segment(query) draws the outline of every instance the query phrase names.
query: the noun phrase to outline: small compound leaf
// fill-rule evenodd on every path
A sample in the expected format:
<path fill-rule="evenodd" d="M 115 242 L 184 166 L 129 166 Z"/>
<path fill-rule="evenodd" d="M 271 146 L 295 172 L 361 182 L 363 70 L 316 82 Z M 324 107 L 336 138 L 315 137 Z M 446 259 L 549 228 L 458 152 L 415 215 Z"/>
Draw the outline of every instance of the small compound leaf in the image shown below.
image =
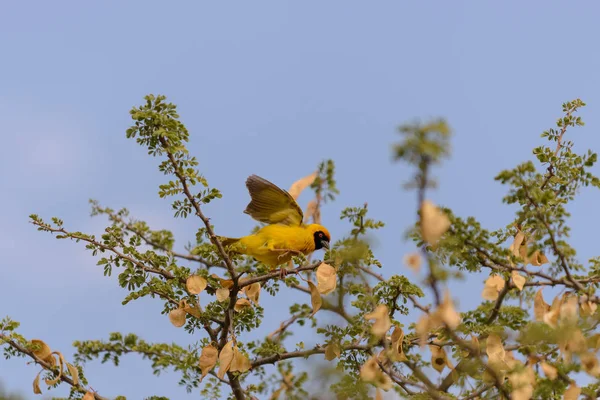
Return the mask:
<path fill-rule="evenodd" d="M 313 283 L 309 281 L 308 285 L 310 289 L 311 298 L 312 310 L 311 316 L 313 316 L 321 308 L 322 304 L 322 299 L 320 294 L 317 288 Z"/>
<path fill-rule="evenodd" d="M 176 327 L 181 327 L 185 324 L 186 318 L 186 313 L 184 309 L 180 308 L 172 310 L 169 313 L 169 319 L 172 324 Z"/>
<path fill-rule="evenodd" d="M 207 286 L 207 280 L 203 277 L 196 275 L 192 275 L 187 278 L 186 283 L 186 287 L 189 293 L 196 295 L 202 292 Z"/>
<path fill-rule="evenodd" d="M 213 369 L 216 364 L 218 356 L 218 351 L 213 345 L 208 345 L 202 349 L 201 354 L 199 360 L 199 366 L 201 370 L 202 376 L 201 374 L 200 383 L 204 377 Z"/>
<path fill-rule="evenodd" d="M 335 268 L 325 263 L 321 263 L 317 269 L 316 273 L 317 281 L 317 286 L 318 290 L 321 294 L 326 295 L 332 292 L 336 289 L 337 281 L 337 277 Z"/>

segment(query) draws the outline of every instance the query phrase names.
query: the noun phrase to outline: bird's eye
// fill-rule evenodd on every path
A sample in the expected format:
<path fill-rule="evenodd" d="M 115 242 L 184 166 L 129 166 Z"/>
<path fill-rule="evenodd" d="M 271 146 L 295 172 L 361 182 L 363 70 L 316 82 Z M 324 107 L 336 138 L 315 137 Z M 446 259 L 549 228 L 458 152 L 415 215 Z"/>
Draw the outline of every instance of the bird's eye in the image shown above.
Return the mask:
<path fill-rule="evenodd" d="M 319 237 L 322 238 L 323 237 L 323 233 L 319 233 Z"/>

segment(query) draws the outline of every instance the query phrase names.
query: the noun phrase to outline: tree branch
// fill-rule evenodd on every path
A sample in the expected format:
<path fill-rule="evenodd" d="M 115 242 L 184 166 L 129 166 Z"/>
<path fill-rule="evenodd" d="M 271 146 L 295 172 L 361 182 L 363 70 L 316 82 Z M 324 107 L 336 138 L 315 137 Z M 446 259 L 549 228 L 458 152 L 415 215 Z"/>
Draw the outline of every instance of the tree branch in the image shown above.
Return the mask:
<path fill-rule="evenodd" d="M 225 263 L 229 273 L 233 281 L 233 286 L 230 291 L 229 304 L 225 317 L 218 349 L 222 349 L 226 343 L 227 336 L 230 330 L 233 319 L 233 311 L 239 290 L 238 281 L 238 276 L 231 260 L 213 230 L 209 220 L 203 213 L 196 199 L 191 193 L 189 189 L 187 179 L 184 177 L 178 164 L 169 148 L 166 138 L 161 136 L 159 140 L 166 152 L 175 174 L 181 183 L 183 192 L 194 209 L 196 214 L 202 221 L 211 240 L 216 246 L 219 254 Z M 245 396 L 238 379 L 232 374 L 228 372 L 231 388 L 237 400 L 244 400 Z"/>
<path fill-rule="evenodd" d="M 265 282 L 269 280 L 278 278 L 282 275 L 279 271 L 275 271 L 262 275 L 244 279 L 239 282 L 239 288 L 241 289 L 254 283 L 261 282 Z M 308 265 L 300 266 L 294 269 L 286 270 L 288 274 L 298 274 L 305 271 L 312 271 L 318 267 L 323 263 L 320 261 L 316 261 Z"/>
<path fill-rule="evenodd" d="M 36 357 L 34 353 L 19 344 L 11 339 L 7 335 L 0 333 L 0 340 L 13 348 L 20 353 L 26 355 L 32 359 L 46 370 L 54 372 L 54 367 L 50 364 Z M 108 400 L 108 399 L 86 388 L 80 384 L 76 384 L 72 379 L 62 373 L 59 379 L 63 382 L 68 384 L 77 390 L 82 393 L 91 392 L 96 400 Z"/>
<path fill-rule="evenodd" d="M 503 289 L 499 294 L 493 309 L 486 321 L 486 325 L 491 325 L 499 314 L 500 309 L 505 298 L 508 293 L 512 288 L 510 281 L 506 281 Z"/>
<path fill-rule="evenodd" d="M 168 280 L 176 278 L 169 272 L 163 269 L 158 269 L 147 266 L 138 260 L 121 252 L 114 247 L 107 246 L 100 242 L 85 235 L 80 235 L 66 231 L 64 228 L 54 228 L 48 224 L 43 223 L 36 221 L 31 222 L 42 229 L 52 233 L 60 233 L 72 239 L 79 240 L 92 244 L 102 250 L 112 252 L 120 258 L 126 260 L 146 272 L 153 274 L 159 275 Z"/>
<path fill-rule="evenodd" d="M 207 267 L 220 267 L 220 265 L 213 265 L 201 257 L 190 254 L 185 254 L 174 251 L 163 245 L 154 241 L 141 231 L 135 228 L 131 222 L 126 221 L 114 212 L 111 212 L 106 209 L 98 207 L 98 211 L 108 215 L 109 219 L 122 225 L 124 229 L 140 237 L 145 243 L 154 248 L 160 250 L 177 258 L 184 259 L 189 261 L 198 262 L 205 265 Z"/>
<path fill-rule="evenodd" d="M 206 231 L 210 237 L 211 241 L 215 244 L 221 257 L 226 264 L 228 270 L 234 282 L 234 287 L 237 280 L 237 275 L 233 264 L 229 256 L 228 256 L 213 230 L 209 220 L 202 212 L 199 204 L 194 196 L 190 192 L 187 179 L 182 174 L 180 166 L 174 157 L 167 142 L 166 138 L 161 136 L 159 140 L 164 149 L 173 168 L 174 173 L 181 183 L 183 192 L 194 209 L 196 214 L 202 221 L 206 227 Z"/>
<path fill-rule="evenodd" d="M 272 364 L 283 360 L 295 358 L 306 358 L 312 355 L 317 354 L 325 354 L 325 347 L 319 347 L 321 346 L 313 348 L 315 349 L 301 351 L 287 352 L 265 357 L 258 359 L 251 363 L 253 369 L 254 368 L 267 364 Z M 367 351 L 371 348 L 365 345 L 350 345 L 342 347 L 342 351 L 353 350 L 360 350 Z"/>

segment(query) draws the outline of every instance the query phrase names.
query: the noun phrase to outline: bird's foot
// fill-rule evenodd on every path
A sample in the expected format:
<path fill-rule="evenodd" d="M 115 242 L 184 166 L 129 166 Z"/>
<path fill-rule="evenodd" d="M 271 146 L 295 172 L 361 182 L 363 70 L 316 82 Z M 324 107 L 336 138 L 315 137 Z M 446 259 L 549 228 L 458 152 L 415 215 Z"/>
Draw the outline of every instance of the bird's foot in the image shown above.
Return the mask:
<path fill-rule="evenodd" d="M 280 270 L 280 278 L 281 280 L 285 279 L 289 271 L 285 267 L 281 267 Z"/>

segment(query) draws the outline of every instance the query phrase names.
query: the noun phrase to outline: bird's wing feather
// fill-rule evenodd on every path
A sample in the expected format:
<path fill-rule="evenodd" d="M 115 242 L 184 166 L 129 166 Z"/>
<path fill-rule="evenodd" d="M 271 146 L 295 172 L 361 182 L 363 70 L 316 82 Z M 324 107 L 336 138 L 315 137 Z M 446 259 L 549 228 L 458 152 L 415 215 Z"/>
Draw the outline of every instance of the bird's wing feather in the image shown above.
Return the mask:
<path fill-rule="evenodd" d="M 257 221 L 269 224 L 279 223 L 284 225 L 297 226 L 301 225 L 303 220 L 303 212 L 297 203 L 287 191 L 283 190 L 272 183 L 256 175 L 251 175 L 245 182 L 251 197 L 251 201 L 246 208 L 244 213 L 248 214 Z"/>

